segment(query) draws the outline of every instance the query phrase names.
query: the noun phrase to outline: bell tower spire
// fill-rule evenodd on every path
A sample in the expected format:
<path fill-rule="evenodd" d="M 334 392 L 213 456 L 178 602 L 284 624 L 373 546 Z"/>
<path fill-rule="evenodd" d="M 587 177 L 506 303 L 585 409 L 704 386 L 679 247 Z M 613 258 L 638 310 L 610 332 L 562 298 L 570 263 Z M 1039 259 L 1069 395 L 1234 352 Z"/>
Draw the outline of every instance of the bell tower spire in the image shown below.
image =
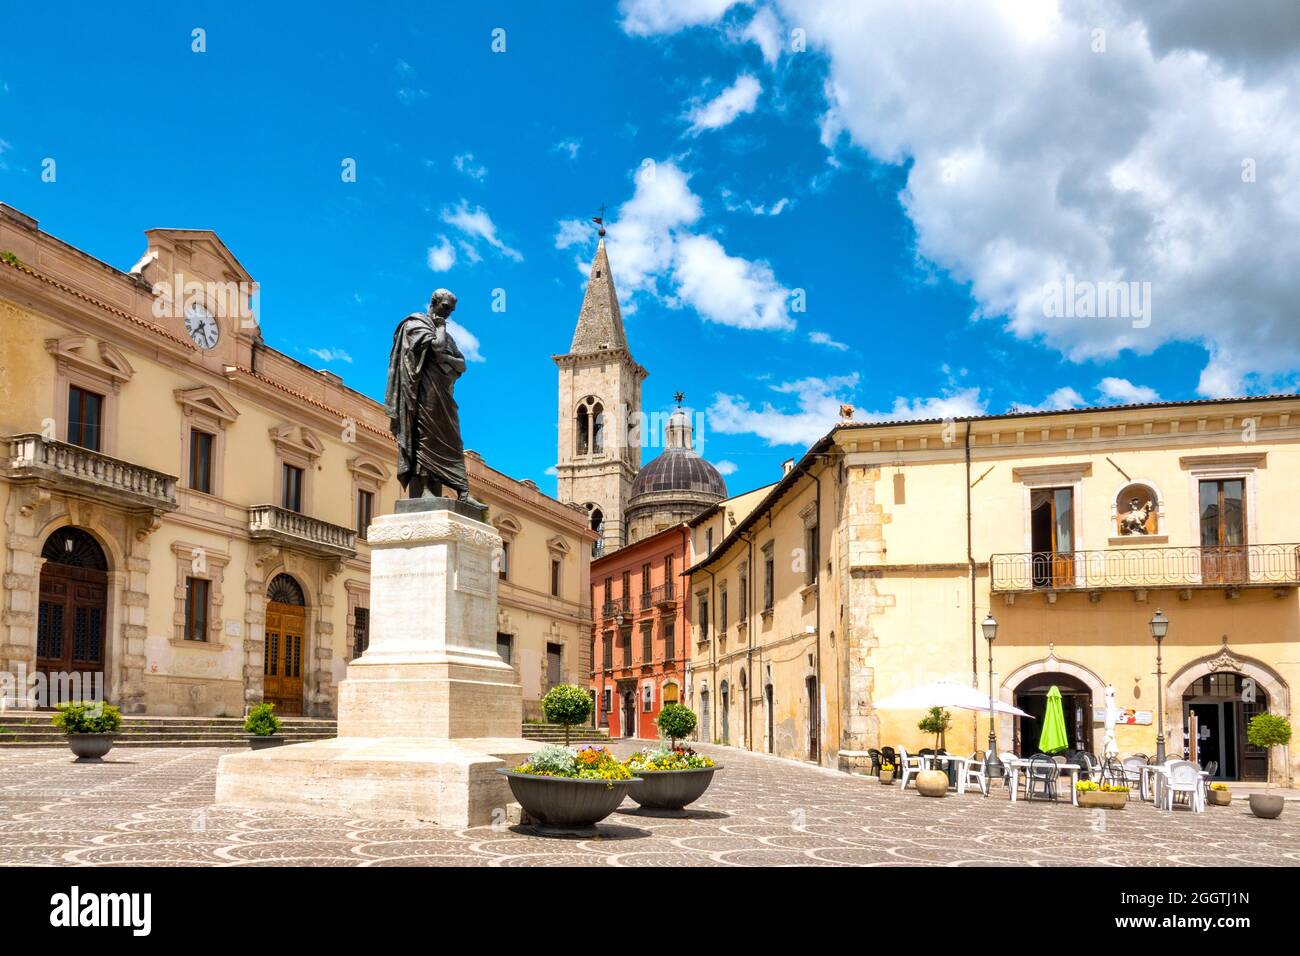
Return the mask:
<path fill-rule="evenodd" d="M 641 384 L 648 373 L 634 359 L 629 348 L 605 243 L 604 206 L 599 217 L 592 217 L 598 228 L 598 241 L 580 311 L 568 353 L 552 356 L 558 368 L 558 422 L 557 495 L 560 501 L 583 506 L 601 537 L 595 546 L 598 555 L 625 545 L 624 516 L 633 478 L 641 466 Z"/>

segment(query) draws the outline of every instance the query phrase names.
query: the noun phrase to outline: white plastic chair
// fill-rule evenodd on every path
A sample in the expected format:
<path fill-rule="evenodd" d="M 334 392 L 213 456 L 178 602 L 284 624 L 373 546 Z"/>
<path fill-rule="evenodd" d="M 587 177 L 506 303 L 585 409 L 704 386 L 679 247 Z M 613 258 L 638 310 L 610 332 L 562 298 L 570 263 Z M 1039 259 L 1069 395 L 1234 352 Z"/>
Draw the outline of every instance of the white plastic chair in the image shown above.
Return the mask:
<path fill-rule="evenodd" d="M 1139 794 L 1139 799 L 1145 799 L 1146 795 L 1143 786 L 1144 781 L 1142 768 L 1147 765 L 1145 759 L 1138 756 L 1130 756 L 1123 759 L 1121 764 L 1124 776 L 1123 780 L 1113 780 L 1112 783 L 1122 783 L 1129 787 L 1130 798 L 1135 789 Z"/>
<path fill-rule="evenodd" d="M 1017 755 L 1009 751 L 999 753 L 999 758 L 1003 766 L 1003 778 L 1004 786 L 1010 788 L 1012 777 L 1012 762 L 1018 759 Z"/>
<path fill-rule="evenodd" d="M 917 756 L 909 756 L 904 747 L 898 746 L 897 751 L 899 763 L 898 771 L 901 775 L 901 785 L 900 789 L 905 790 L 911 777 L 923 769 L 921 757 Z"/>
<path fill-rule="evenodd" d="M 986 769 L 986 759 L 980 751 L 972 754 L 963 771 L 963 783 L 968 784 L 973 781 L 978 785 L 983 795 L 987 797 L 989 792 L 989 780 Z"/>
<path fill-rule="evenodd" d="M 1164 784 L 1164 792 L 1167 809 L 1172 811 L 1177 794 L 1184 794 L 1188 795 L 1188 803 L 1193 812 L 1203 812 L 1205 808 L 1204 799 L 1204 789 L 1200 775 L 1200 768 L 1190 761 L 1178 760 L 1166 763 L 1167 772 Z"/>

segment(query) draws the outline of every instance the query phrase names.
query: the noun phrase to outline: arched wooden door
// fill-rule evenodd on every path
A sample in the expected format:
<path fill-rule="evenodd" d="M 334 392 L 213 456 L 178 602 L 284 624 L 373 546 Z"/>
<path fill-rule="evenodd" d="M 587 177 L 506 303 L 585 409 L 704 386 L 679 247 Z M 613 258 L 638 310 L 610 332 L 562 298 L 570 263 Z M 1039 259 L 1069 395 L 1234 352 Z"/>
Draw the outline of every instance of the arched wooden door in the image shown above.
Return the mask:
<path fill-rule="evenodd" d="M 108 587 L 107 562 L 103 551 L 90 534 L 76 527 L 65 527 L 51 534 L 43 546 L 37 628 L 37 670 L 46 677 L 45 686 L 52 691 L 42 705 L 52 706 L 63 701 L 54 699 L 56 689 L 68 688 L 77 696 L 89 698 L 95 674 L 104 670 Z"/>
<path fill-rule="evenodd" d="M 294 579 L 287 574 L 280 574 L 271 582 L 267 594 L 264 659 L 263 701 L 275 704 L 275 710 L 278 715 L 297 716 L 303 715 L 303 694 L 302 671 L 305 636 L 305 599 L 302 589 Z"/>

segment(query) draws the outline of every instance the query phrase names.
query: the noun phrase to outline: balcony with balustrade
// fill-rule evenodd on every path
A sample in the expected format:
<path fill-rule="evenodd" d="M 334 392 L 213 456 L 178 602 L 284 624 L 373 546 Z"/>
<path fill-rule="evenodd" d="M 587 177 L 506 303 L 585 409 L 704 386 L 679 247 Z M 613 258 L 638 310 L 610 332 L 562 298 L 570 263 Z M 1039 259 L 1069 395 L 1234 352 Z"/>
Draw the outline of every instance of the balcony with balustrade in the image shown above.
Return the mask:
<path fill-rule="evenodd" d="M 1300 586 L 1300 544 L 1280 543 L 1214 547 L 1144 547 L 1089 551 L 1012 553 L 995 554 L 990 557 L 990 590 L 1012 600 L 1019 594 L 1041 592 L 1052 598 L 1059 592 L 1081 592 L 1171 590 L 1223 589 L 1231 596 L 1244 588 L 1272 588 L 1280 592 Z"/>
<path fill-rule="evenodd" d="M 254 505 L 249 510 L 249 537 L 255 540 L 264 540 L 314 556 L 346 559 L 354 556 L 356 534 L 353 530 L 270 504 Z"/>
<path fill-rule="evenodd" d="M 177 509 L 176 487 L 178 478 L 80 446 L 48 439 L 38 434 L 20 434 L 8 438 L 7 477 L 16 482 L 30 482 L 41 488 L 93 499 L 134 511 L 148 511 L 158 515 Z"/>

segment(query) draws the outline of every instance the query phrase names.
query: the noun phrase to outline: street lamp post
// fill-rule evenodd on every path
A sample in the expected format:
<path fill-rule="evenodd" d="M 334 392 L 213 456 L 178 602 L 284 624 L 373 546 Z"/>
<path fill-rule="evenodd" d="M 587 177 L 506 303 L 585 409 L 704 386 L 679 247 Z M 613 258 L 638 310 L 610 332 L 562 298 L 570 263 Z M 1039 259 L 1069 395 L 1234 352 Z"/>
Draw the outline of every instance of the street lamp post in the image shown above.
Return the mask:
<path fill-rule="evenodd" d="M 1149 624 L 1150 632 L 1156 643 L 1157 651 L 1157 669 L 1156 674 L 1157 680 L 1156 703 L 1158 733 L 1156 759 L 1158 764 L 1163 764 L 1166 759 L 1165 737 L 1163 731 L 1163 700 L 1162 643 L 1169 629 L 1169 621 L 1163 614 L 1158 607 Z"/>
<path fill-rule="evenodd" d="M 982 630 L 988 646 L 989 702 L 989 718 L 990 722 L 988 752 L 985 765 L 989 779 L 996 779 L 1004 776 L 1004 768 L 998 756 L 996 736 L 996 720 L 994 706 L 993 662 L 993 643 L 996 638 L 998 623 L 989 612 L 982 624 Z"/>

